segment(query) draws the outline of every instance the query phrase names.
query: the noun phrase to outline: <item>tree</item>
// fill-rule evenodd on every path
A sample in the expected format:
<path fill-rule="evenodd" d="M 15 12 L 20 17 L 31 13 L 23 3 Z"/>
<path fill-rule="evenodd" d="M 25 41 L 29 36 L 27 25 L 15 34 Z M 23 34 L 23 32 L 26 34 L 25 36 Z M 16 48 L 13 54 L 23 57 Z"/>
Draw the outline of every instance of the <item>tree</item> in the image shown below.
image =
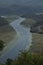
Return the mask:
<path fill-rule="evenodd" d="M 35 54 L 31 54 L 28 52 L 22 52 L 16 60 L 15 59 L 11 65 L 43 65 L 43 56 Z"/>
<path fill-rule="evenodd" d="M 11 65 L 11 64 L 13 60 L 12 60 L 8 58 L 6 64 L 7 65 Z"/>
<path fill-rule="evenodd" d="M 23 52 L 19 54 L 18 58 L 14 59 L 16 60 L 7 59 L 7 61 L 5 65 L 43 65 L 43 56 L 35 54 L 32 54 L 28 52 Z"/>
<path fill-rule="evenodd" d="M 4 43 L 1 39 L 0 42 L 0 52 L 4 47 Z"/>

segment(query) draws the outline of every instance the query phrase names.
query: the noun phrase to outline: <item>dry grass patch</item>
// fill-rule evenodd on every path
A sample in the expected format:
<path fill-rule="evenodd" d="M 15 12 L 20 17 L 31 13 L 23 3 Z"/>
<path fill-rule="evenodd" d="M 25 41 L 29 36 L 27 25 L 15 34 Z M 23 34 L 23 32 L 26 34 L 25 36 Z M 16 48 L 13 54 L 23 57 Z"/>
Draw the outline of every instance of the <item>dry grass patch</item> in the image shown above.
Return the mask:
<path fill-rule="evenodd" d="M 41 54 L 43 54 L 43 34 L 33 33 L 32 34 L 32 38 L 33 36 L 32 41 L 32 46 L 30 48 L 30 52 Z"/>
<path fill-rule="evenodd" d="M 16 32 L 11 26 L 7 25 L 3 26 L 1 26 L 0 29 L 0 40 L 2 40 L 6 43 L 13 39 L 16 34 Z"/>

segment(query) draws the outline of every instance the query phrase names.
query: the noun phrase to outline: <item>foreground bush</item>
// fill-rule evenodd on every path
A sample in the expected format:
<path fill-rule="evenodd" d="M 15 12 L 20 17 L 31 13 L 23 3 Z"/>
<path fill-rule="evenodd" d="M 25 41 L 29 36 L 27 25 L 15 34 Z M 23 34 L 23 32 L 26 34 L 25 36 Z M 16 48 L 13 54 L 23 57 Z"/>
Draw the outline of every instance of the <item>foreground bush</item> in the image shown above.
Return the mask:
<path fill-rule="evenodd" d="M 0 41 L 0 51 L 3 50 L 4 46 L 4 43 L 1 39 Z"/>
<path fill-rule="evenodd" d="M 30 54 L 27 52 L 21 52 L 23 53 L 19 54 L 18 58 L 13 61 L 10 59 L 8 59 L 5 65 L 43 65 L 43 56 L 34 54 Z"/>

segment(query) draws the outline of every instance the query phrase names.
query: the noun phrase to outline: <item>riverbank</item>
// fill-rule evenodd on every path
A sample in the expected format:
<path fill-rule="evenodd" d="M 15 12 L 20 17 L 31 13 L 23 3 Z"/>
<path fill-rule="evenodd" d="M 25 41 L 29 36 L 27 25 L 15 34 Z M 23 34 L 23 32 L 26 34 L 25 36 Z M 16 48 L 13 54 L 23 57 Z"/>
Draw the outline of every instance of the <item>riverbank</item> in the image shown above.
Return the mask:
<path fill-rule="evenodd" d="M 18 39 L 18 35 L 16 34 L 17 35 L 12 35 L 14 36 L 12 40 L 9 41 L 7 45 L 6 45 L 2 51 L 0 51 L 0 56 L 2 56 L 8 52 L 10 51 L 8 50 L 11 50 L 16 44 L 15 43 Z M 13 43 L 12 44 L 12 42 L 13 42 Z"/>
<path fill-rule="evenodd" d="M 32 37 L 30 32 L 30 28 L 26 28 L 23 26 L 19 24 L 27 19 L 25 18 L 20 17 L 16 20 L 15 20 L 9 24 L 13 27 L 13 29 L 17 30 L 16 31 L 18 36 L 18 38 L 15 43 L 14 40 L 11 42 L 11 46 L 8 47 L 11 48 L 6 50 L 8 51 L 3 52 L 4 54 L 0 56 L 0 62 L 4 63 L 8 58 L 14 59 L 18 57 L 19 51 L 21 51 L 28 50 L 26 49 L 30 47 Z"/>
<path fill-rule="evenodd" d="M 39 54 L 43 55 L 43 34 L 36 33 L 32 33 L 32 44 L 29 50 L 31 53 Z"/>
<path fill-rule="evenodd" d="M 35 24 L 36 22 L 34 19 L 30 18 L 26 18 L 26 20 L 20 23 L 22 25 L 28 28 Z"/>
<path fill-rule="evenodd" d="M 0 17 L 0 40 L 4 41 L 5 45 L 7 45 L 9 41 L 11 41 L 14 37 L 16 34 L 15 28 L 14 30 L 13 27 L 10 26 L 9 23 L 6 18 L 2 17 Z"/>
<path fill-rule="evenodd" d="M 14 35 L 16 35 L 16 31 L 9 25 L 4 25 L 6 26 L 1 26 L 0 29 L 0 40 L 2 40 L 6 43 L 5 44 L 7 43 L 14 38 Z"/>
<path fill-rule="evenodd" d="M 17 32 L 16 32 L 14 28 L 13 30 L 13 28 L 7 20 L 6 18 L 2 17 L 0 17 L 0 41 L 1 39 L 4 43 L 3 44 L 4 46 L 2 50 L 0 50 L 0 56 L 1 54 L 5 48 L 7 48 L 9 46 L 9 42 L 14 39 L 16 38 Z"/>
<path fill-rule="evenodd" d="M 43 47 L 43 34 L 41 34 L 38 32 L 37 31 L 38 27 L 37 29 L 37 25 L 35 29 L 36 32 L 34 33 L 35 32 L 31 32 L 32 34 L 32 45 L 30 47 L 29 52 L 32 53 L 39 54 L 43 54 L 43 49 L 42 51 Z M 28 28 L 32 26 L 36 23 L 36 21 L 30 18 L 25 21 L 26 22 L 21 22 L 21 26 L 22 25 Z M 38 26 L 40 23 L 39 21 L 39 23 Z M 33 28 L 32 31 L 34 28 L 33 26 Z M 38 23 L 38 22 L 37 21 L 37 23 Z M 41 30 L 41 29 L 40 28 L 40 30 Z M 43 32 L 43 29 L 42 30 Z"/>

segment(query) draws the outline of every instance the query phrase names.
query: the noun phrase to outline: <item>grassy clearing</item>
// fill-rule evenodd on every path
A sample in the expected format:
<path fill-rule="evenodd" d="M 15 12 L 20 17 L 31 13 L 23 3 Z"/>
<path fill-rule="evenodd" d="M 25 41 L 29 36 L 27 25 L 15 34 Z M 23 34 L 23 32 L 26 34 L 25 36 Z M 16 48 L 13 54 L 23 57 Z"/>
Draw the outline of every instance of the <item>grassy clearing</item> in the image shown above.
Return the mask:
<path fill-rule="evenodd" d="M 32 38 L 33 36 L 32 41 L 32 46 L 30 48 L 30 52 L 34 53 L 43 54 L 43 34 L 33 33 L 32 34 Z"/>
<path fill-rule="evenodd" d="M 0 40 L 2 40 L 6 43 L 5 44 L 9 42 L 9 41 L 13 39 L 16 34 L 16 31 L 9 25 L 9 21 L 7 21 L 6 17 L 4 18 L 5 17 L 0 17 Z"/>
<path fill-rule="evenodd" d="M 37 22 L 31 18 L 26 19 L 25 21 L 21 22 L 21 25 L 23 25 L 27 27 L 29 27 Z"/>
<path fill-rule="evenodd" d="M 13 39 L 13 38 L 16 33 L 15 29 L 14 31 L 13 28 L 11 26 L 7 25 L 0 27 L 0 40 L 2 40 L 6 43 Z"/>

